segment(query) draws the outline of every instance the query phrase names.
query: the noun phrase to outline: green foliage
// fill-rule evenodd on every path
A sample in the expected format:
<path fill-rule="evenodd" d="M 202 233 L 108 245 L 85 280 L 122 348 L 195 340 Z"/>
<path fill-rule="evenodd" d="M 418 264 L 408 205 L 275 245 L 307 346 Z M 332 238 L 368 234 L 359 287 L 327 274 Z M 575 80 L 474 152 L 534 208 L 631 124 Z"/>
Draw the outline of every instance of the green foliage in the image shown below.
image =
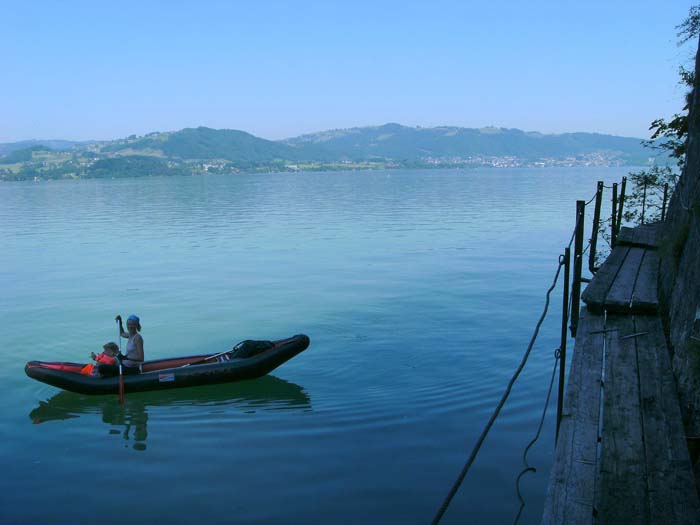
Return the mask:
<path fill-rule="evenodd" d="M 69 163 L 65 163 L 41 169 L 35 165 L 30 164 L 23 166 L 16 174 L 12 174 L 2 177 L 6 180 L 32 180 L 36 178 L 45 180 L 66 178 L 75 174 L 75 166 Z"/>
<path fill-rule="evenodd" d="M 700 6 L 697 5 L 690 7 L 688 17 L 680 24 L 676 27 L 677 31 L 678 44 L 681 45 L 691 40 L 694 40 L 700 33 Z"/>
<path fill-rule="evenodd" d="M 172 158 L 194 160 L 213 160 L 217 159 L 249 164 L 266 163 L 276 159 L 294 160 L 299 156 L 296 149 L 284 144 L 259 138 L 245 132 L 236 130 L 219 130 L 203 127 L 197 128 L 188 128 L 172 133 L 151 135 L 132 141 L 123 142 L 104 148 L 105 152 L 122 151 L 126 149 L 139 150 L 148 149 L 162 151 L 165 156 Z"/>
<path fill-rule="evenodd" d="M 31 161 L 33 156 L 34 152 L 46 151 L 50 151 L 50 148 L 40 145 L 34 146 L 14 151 L 10 153 L 4 157 L 0 157 L 0 164 L 12 164 Z"/>
<path fill-rule="evenodd" d="M 135 155 L 102 159 L 97 161 L 86 170 L 83 176 L 87 178 L 114 178 L 131 177 L 154 176 L 167 176 L 187 174 L 187 172 L 184 168 L 170 164 L 164 160 L 152 157 Z"/>
<path fill-rule="evenodd" d="M 686 146 L 686 140 L 688 132 L 688 117 L 695 78 L 695 73 L 682 66 L 679 69 L 679 84 L 688 89 L 685 96 L 685 103 L 681 114 L 676 114 L 668 121 L 662 118 L 657 119 L 652 122 L 649 129 L 652 131 L 651 139 L 643 142 L 645 146 L 663 151 L 676 160 L 677 167 L 682 168 L 685 160 Z"/>
<path fill-rule="evenodd" d="M 653 166 L 652 168 L 629 173 L 627 178 L 626 193 L 624 197 L 622 219 L 626 223 L 636 225 L 660 221 L 664 208 L 664 192 L 667 187 L 666 207 L 670 199 L 671 194 L 678 180 L 678 176 L 671 166 Z M 611 243 L 611 217 L 600 218 L 599 225 L 599 234 L 607 244 L 607 248 L 601 246 L 596 255 L 596 265 L 600 266 L 609 254 Z M 621 186 L 617 185 L 620 192 Z M 620 223 L 616 228 L 620 229 Z"/>
<path fill-rule="evenodd" d="M 625 196 L 623 211 L 623 219 L 627 222 L 635 224 L 654 222 L 661 219 L 663 207 L 664 190 L 667 184 L 668 189 L 667 196 L 667 202 L 677 182 L 678 176 L 670 166 L 655 166 L 650 169 L 637 172 L 631 172 L 628 177 L 628 182 L 632 183 L 630 194 Z"/>

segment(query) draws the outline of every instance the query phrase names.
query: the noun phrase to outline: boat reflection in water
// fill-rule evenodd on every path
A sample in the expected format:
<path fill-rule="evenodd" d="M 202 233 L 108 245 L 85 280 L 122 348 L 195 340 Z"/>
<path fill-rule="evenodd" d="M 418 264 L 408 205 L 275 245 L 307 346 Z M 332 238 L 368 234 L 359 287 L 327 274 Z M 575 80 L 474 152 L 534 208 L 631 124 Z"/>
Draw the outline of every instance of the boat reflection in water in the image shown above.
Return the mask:
<path fill-rule="evenodd" d="M 34 424 L 78 418 L 82 415 L 101 414 L 103 423 L 122 428 L 109 430 L 110 434 L 120 435 L 128 442 L 133 442 L 134 450 L 146 450 L 148 416 L 149 408 L 158 407 L 214 407 L 218 410 L 229 406 L 249 414 L 258 411 L 306 410 L 311 408 L 310 398 L 301 386 L 278 378 L 268 375 L 258 379 L 226 384 L 140 393 L 126 394 L 125 405 L 120 405 L 116 396 L 109 395 L 91 396 L 61 391 L 46 401 L 42 401 L 28 414 Z"/>

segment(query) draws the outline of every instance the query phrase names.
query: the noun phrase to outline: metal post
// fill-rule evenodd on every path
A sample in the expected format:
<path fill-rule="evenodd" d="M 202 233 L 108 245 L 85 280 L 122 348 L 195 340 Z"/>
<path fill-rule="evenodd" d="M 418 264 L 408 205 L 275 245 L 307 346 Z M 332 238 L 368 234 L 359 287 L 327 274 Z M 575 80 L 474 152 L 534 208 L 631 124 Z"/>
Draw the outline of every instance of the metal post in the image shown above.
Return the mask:
<path fill-rule="evenodd" d="M 627 177 L 623 177 L 622 180 L 618 202 L 618 212 L 616 224 L 616 239 L 621 227 L 623 211 L 625 196 Z"/>
<path fill-rule="evenodd" d="M 665 220 L 666 209 L 667 203 L 668 187 L 668 183 L 664 183 L 664 188 L 663 199 L 661 217 L 661 221 Z"/>
<path fill-rule="evenodd" d="M 598 181 L 595 201 L 594 214 L 590 243 L 589 266 L 589 270 L 592 274 L 596 272 L 595 261 L 599 228 L 601 206 L 602 204 L 602 197 L 604 185 L 602 181 Z"/>
<path fill-rule="evenodd" d="M 616 237 L 617 229 L 616 225 L 617 211 L 617 206 L 618 184 L 613 182 L 612 204 L 611 221 L 611 248 L 614 248 L 616 243 Z"/>
<path fill-rule="evenodd" d="M 577 221 L 576 225 L 574 251 L 574 272 L 572 286 L 571 324 L 570 328 L 572 337 L 576 337 L 579 316 L 580 294 L 582 266 L 583 239 L 584 229 L 585 205 L 585 201 L 579 199 L 576 204 L 577 211 L 576 212 Z"/>
<path fill-rule="evenodd" d="M 566 363 L 566 347 L 568 335 L 567 331 L 568 321 L 569 288 L 570 270 L 570 248 L 567 247 L 563 256 L 564 270 L 564 280 L 562 304 L 562 314 L 561 335 L 559 351 L 560 359 L 557 411 L 555 442 L 558 438 L 559 429 L 562 417 Z"/>
<path fill-rule="evenodd" d="M 644 224 L 645 216 L 646 193 L 647 189 L 647 184 L 645 181 L 643 188 L 642 210 L 641 215 L 641 222 L 642 226 Z"/>

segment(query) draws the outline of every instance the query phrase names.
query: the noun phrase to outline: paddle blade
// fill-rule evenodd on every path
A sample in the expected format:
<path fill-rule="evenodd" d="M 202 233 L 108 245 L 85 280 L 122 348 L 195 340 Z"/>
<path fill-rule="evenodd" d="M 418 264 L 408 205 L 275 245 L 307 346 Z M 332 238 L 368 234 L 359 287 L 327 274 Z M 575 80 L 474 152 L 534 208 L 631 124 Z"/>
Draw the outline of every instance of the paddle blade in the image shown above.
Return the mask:
<path fill-rule="evenodd" d="M 125 395 L 124 390 L 124 382 L 123 375 L 120 374 L 119 381 L 119 402 L 120 404 L 124 404 L 124 399 Z"/>

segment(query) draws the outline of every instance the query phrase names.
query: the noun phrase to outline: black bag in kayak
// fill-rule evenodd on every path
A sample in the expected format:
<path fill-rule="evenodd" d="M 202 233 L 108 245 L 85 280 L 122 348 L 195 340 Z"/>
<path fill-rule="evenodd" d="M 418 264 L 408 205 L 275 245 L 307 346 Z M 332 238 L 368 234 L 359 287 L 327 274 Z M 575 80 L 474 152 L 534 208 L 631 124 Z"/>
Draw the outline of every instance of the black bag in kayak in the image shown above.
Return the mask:
<path fill-rule="evenodd" d="M 232 351 L 231 358 L 245 358 L 252 357 L 261 353 L 274 347 L 274 344 L 270 341 L 245 340 L 235 345 Z"/>

